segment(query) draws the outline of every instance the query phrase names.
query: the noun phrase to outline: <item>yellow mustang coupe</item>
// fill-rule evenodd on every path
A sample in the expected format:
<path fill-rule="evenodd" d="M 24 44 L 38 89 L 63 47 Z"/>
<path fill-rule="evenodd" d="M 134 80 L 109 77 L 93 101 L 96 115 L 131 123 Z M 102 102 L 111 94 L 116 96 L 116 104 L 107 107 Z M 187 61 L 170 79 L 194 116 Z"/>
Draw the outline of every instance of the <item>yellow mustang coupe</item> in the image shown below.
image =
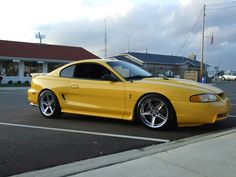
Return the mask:
<path fill-rule="evenodd" d="M 62 113 L 70 113 L 128 120 L 133 120 L 138 119 L 146 126 L 153 129 L 166 128 L 176 125 L 183 126 L 190 126 L 211 123 L 227 118 L 230 110 L 230 104 L 229 100 L 221 89 L 208 85 L 202 84 L 192 81 L 179 79 L 159 78 L 153 76 L 146 71 L 132 64 L 126 62 L 113 59 L 96 59 L 92 60 L 86 60 L 74 62 L 65 65 L 47 74 L 33 74 L 32 83 L 31 87 L 28 91 L 28 100 L 33 105 L 38 105 L 41 113 L 47 118 L 56 118 Z"/>

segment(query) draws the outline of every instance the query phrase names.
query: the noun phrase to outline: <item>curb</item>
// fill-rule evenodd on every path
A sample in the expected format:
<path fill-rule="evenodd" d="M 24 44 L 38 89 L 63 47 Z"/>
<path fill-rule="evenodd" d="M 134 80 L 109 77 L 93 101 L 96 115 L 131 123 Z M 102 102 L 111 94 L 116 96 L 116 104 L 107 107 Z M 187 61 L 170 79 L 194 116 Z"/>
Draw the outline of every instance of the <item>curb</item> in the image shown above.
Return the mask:
<path fill-rule="evenodd" d="M 181 147 L 191 144 L 192 144 L 205 141 L 230 134 L 235 133 L 236 133 L 236 129 L 234 128 L 228 130 L 216 133 L 213 134 L 212 132 L 187 138 L 182 139 L 161 144 L 150 146 L 143 148 L 131 150 L 119 153 L 103 156 L 90 159 L 76 162 L 45 169 L 36 171 L 23 173 L 18 175 L 14 175 L 14 177 L 49 177 L 47 176 L 54 177 L 60 177 L 73 175 L 88 171 L 89 171 L 112 165 L 129 161 L 147 156 L 159 153 L 164 152 Z"/>

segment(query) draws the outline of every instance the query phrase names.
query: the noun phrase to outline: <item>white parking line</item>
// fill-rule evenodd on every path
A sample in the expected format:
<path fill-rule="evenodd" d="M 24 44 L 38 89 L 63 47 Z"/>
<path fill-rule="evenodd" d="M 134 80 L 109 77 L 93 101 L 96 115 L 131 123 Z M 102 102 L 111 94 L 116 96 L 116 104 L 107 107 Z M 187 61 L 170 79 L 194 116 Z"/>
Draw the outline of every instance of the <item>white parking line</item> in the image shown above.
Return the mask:
<path fill-rule="evenodd" d="M 231 106 L 236 106 L 236 104 L 231 104 Z"/>
<path fill-rule="evenodd" d="M 0 123 L 0 125 L 10 126 L 19 127 L 27 128 L 38 129 L 44 130 L 59 131 L 64 132 L 77 133 L 84 134 L 95 135 L 111 137 L 122 138 L 132 139 L 141 140 L 151 141 L 160 142 L 169 142 L 170 140 L 161 139 L 153 138 L 142 137 L 134 136 L 121 135 L 113 134 L 104 133 L 94 132 L 85 131 L 75 130 L 66 129 L 54 128 L 48 127 L 34 126 L 21 124 L 5 123 Z"/>
<path fill-rule="evenodd" d="M 0 92 L 0 95 L 5 95 L 5 94 L 9 95 L 13 95 L 13 93 L 11 92 Z M 25 92 L 14 92 L 14 94 L 28 94 Z"/>
<path fill-rule="evenodd" d="M 27 93 L 27 91 L 21 90 L 11 91 L 3 90 L 5 91 L 1 90 L 0 89 L 0 94 L 9 94 L 22 93 Z"/>
<path fill-rule="evenodd" d="M 229 115 L 229 117 L 236 117 L 236 115 Z"/>

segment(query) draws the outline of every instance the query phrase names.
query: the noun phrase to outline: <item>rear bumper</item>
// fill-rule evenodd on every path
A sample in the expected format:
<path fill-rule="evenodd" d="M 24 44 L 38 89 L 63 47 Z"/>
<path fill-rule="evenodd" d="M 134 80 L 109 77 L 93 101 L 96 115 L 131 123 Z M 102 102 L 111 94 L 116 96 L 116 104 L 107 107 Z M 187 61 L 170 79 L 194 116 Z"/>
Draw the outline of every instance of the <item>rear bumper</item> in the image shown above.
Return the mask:
<path fill-rule="evenodd" d="M 38 107 L 38 105 L 30 102 L 30 105 L 34 107 Z"/>
<path fill-rule="evenodd" d="M 39 92 L 36 90 L 31 88 L 27 91 L 28 95 L 28 100 L 30 103 L 30 105 L 35 106 L 39 105 L 38 104 L 38 96 Z"/>

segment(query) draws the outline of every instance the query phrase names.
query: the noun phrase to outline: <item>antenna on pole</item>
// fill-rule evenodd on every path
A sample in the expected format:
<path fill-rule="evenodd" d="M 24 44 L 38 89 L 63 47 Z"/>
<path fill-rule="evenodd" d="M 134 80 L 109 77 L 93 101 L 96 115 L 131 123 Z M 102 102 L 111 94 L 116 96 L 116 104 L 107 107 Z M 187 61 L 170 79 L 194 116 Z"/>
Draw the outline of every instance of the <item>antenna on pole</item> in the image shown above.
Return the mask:
<path fill-rule="evenodd" d="M 42 39 L 45 39 L 46 37 L 46 35 L 41 35 L 39 31 L 35 36 L 35 38 L 40 40 L 40 44 L 42 44 Z"/>
<path fill-rule="evenodd" d="M 105 34 L 104 39 L 105 47 L 104 56 L 106 59 L 107 57 L 107 29 L 106 25 L 107 21 L 106 23 L 106 17 L 105 19 L 105 32 L 104 36 Z"/>
<path fill-rule="evenodd" d="M 204 39 L 205 25 L 206 10 L 206 6 L 204 3 L 203 10 L 203 16 L 202 31 L 202 38 L 201 53 L 201 58 L 200 73 L 200 82 L 202 80 L 203 74 L 203 66 L 204 52 Z"/>

